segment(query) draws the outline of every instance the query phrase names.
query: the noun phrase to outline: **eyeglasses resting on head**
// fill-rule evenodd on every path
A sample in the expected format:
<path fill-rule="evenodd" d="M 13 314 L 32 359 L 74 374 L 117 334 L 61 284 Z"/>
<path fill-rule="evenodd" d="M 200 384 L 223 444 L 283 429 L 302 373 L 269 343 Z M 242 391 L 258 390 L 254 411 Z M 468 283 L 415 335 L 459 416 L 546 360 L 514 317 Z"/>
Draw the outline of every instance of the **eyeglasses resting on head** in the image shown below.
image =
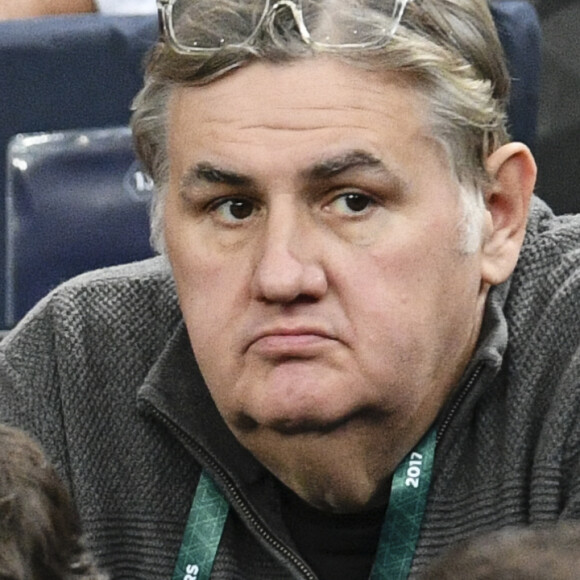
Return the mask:
<path fill-rule="evenodd" d="M 334 47 L 367 49 L 383 47 L 393 37 L 399 25 L 407 4 L 414 0 L 398 0 L 383 2 L 375 0 L 354 0 L 345 15 L 354 25 L 339 28 L 325 18 L 326 10 L 332 10 L 335 23 L 337 7 L 328 2 L 295 0 L 235 0 L 217 3 L 213 0 L 157 0 L 161 36 L 178 54 L 210 55 L 225 48 L 238 48 L 251 47 L 264 26 L 272 30 L 279 25 L 278 20 L 290 16 L 293 28 L 297 30 L 303 42 L 310 47 L 330 50 Z M 365 29 L 356 23 L 356 13 L 365 12 Z M 368 18 L 369 12 L 374 18 Z M 390 11 L 384 8 L 390 6 Z"/>

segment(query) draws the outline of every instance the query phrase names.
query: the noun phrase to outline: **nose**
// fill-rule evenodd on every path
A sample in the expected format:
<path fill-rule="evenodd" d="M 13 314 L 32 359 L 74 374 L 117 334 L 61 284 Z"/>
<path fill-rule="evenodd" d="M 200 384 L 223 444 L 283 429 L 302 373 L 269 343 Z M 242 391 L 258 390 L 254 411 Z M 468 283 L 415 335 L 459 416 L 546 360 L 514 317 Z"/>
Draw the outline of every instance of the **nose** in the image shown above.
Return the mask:
<path fill-rule="evenodd" d="M 276 213 L 272 212 L 269 216 L 261 242 L 253 279 L 253 293 L 257 300 L 271 303 L 288 304 L 299 301 L 316 301 L 323 297 L 329 287 L 322 259 L 322 246 L 316 231 L 316 226 L 303 216 L 293 214 L 289 211 Z"/>

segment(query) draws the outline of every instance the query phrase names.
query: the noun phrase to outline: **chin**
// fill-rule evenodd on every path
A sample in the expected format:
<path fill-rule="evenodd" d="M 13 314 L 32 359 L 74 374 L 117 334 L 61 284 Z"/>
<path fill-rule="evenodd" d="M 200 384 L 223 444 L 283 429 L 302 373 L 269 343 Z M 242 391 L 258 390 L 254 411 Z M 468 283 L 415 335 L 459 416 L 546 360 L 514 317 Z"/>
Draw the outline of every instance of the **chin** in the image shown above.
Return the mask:
<path fill-rule="evenodd" d="M 300 482 L 290 481 L 286 485 L 303 500 L 313 507 L 322 511 L 337 513 L 358 513 L 384 505 L 388 502 L 388 490 L 384 490 L 384 485 L 378 485 L 363 478 L 355 479 L 349 481 L 337 480 L 336 474 L 330 479 L 326 477 L 321 481 L 316 477 L 307 482 Z"/>
<path fill-rule="evenodd" d="M 388 436 L 390 423 L 374 423 L 367 421 L 349 421 L 330 431 L 285 432 L 262 427 L 234 432 L 238 439 L 275 477 L 302 499 L 317 509 L 339 513 L 349 513 L 363 511 L 384 505 L 388 502 L 391 474 L 407 451 L 393 444 L 392 438 Z M 376 443 L 382 441 L 382 446 Z"/>
<path fill-rule="evenodd" d="M 374 508 L 388 503 L 390 476 L 389 462 L 384 461 L 384 456 L 370 456 L 359 449 L 355 450 L 347 450 L 341 449 L 339 453 L 333 453 L 333 445 L 326 445 L 321 441 L 313 448 L 301 441 L 302 436 L 288 438 L 294 440 L 294 444 L 285 445 L 284 452 L 273 455 L 260 453 L 256 454 L 257 458 L 286 486 L 307 503 L 320 510 L 338 513 L 354 513 Z"/>

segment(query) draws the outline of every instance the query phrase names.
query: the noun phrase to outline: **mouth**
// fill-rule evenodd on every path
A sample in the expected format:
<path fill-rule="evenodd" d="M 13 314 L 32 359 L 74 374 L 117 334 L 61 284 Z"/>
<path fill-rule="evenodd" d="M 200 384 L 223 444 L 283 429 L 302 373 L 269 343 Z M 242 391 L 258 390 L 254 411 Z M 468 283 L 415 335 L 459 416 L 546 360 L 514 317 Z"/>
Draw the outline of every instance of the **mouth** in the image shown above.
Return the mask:
<path fill-rule="evenodd" d="M 283 359 L 288 358 L 311 358 L 330 346 L 337 343 L 338 339 L 329 333 L 318 328 L 308 327 L 299 327 L 295 328 L 275 328 L 262 331 L 252 338 L 248 345 L 246 350 L 265 358 Z"/>

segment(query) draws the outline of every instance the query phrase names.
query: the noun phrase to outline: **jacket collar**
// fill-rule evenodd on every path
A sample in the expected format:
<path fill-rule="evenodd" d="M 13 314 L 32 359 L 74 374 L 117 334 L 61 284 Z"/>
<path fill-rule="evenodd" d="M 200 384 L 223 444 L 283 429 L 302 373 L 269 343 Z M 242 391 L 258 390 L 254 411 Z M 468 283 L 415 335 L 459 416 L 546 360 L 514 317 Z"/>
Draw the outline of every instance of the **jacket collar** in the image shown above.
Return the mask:
<path fill-rule="evenodd" d="M 161 355 L 150 371 L 138 393 L 138 407 L 141 412 L 152 416 L 164 423 L 174 435 L 194 457 L 199 465 L 209 473 L 230 504 L 244 520 L 251 522 L 250 528 L 261 537 L 269 536 L 288 545 L 293 544 L 283 523 L 279 503 L 279 494 L 276 481 L 269 473 L 237 440 L 226 425 L 213 402 L 194 357 L 184 323 L 180 321 Z"/>
<path fill-rule="evenodd" d="M 437 452 L 444 454 L 446 446 L 452 444 L 455 433 L 471 420 L 473 410 L 483 394 L 489 388 L 501 369 L 508 344 L 508 326 L 504 311 L 511 284 L 511 278 L 504 283 L 491 289 L 488 295 L 479 338 L 475 351 L 456 388 L 446 404 L 442 409 L 437 420 L 438 436 Z"/>
<path fill-rule="evenodd" d="M 536 260 L 536 256 L 533 250 L 537 234 L 546 227 L 545 222 L 552 220 L 553 214 L 547 205 L 534 195 L 531 201 L 525 237 L 516 269 L 506 282 L 491 289 L 487 298 L 485 311 L 479 338 L 474 354 L 453 394 L 439 415 L 438 426 L 444 426 L 445 433 L 439 432 L 438 452 L 444 452 L 446 447 L 452 443 L 454 437 L 449 435 L 455 433 L 472 419 L 475 406 L 497 376 L 504 363 L 504 359 L 508 346 L 509 337 L 508 326 L 514 326 L 512 321 L 509 325 L 505 313 L 509 311 L 510 293 L 517 292 L 516 288 L 521 281 L 522 269 L 520 264 Z"/>
<path fill-rule="evenodd" d="M 193 354 L 184 322 L 180 320 L 159 358 L 151 369 L 138 393 L 138 404 L 141 409 L 151 412 L 166 423 L 172 432 L 195 457 L 199 463 L 211 472 L 221 465 L 223 469 L 241 475 L 244 480 L 251 482 L 262 477 L 264 469 L 245 448 L 241 446 L 226 425 L 218 411 L 210 395 Z"/>

